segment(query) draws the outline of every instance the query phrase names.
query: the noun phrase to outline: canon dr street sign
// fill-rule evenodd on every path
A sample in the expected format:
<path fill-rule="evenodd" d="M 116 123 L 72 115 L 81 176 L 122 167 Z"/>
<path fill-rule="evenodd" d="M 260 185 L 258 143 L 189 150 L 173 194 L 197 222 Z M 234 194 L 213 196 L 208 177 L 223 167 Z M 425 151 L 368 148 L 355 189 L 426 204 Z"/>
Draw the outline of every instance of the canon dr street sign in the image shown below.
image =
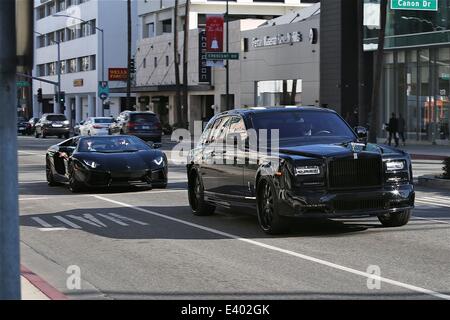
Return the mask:
<path fill-rule="evenodd" d="M 408 10 L 429 11 L 438 11 L 438 0 L 391 0 L 391 4 L 390 8 L 393 10 Z"/>

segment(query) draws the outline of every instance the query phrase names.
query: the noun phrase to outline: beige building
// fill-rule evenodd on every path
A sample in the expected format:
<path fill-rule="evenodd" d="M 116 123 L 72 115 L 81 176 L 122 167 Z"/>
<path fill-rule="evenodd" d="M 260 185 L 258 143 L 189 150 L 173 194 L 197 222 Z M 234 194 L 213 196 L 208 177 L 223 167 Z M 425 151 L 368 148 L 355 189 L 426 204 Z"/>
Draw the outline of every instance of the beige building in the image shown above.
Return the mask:
<path fill-rule="evenodd" d="M 174 105 L 175 86 L 174 56 L 172 27 L 173 17 L 173 4 L 168 0 L 165 5 L 158 7 L 157 0 L 146 4 L 140 2 L 138 9 L 141 24 L 136 54 L 136 86 L 132 89 L 137 95 L 139 101 L 137 108 L 141 110 L 150 110 L 156 112 L 164 123 L 174 124 L 178 122 Z M 240 60 L 230 60 L 230 108 L 248 106 L 253 106 L 255 101 L 255 82 L 265 69 L 267 74 L 260 79 L 283 80 L 285 77 L 273 72 L 273 68 L 280 64 L 275 57 L 264 67 L 258 65 L 257 60 L 265 48 L 251 48 L 252 33 L 276 32 L 266 22 L 277 23 L 277 17 L 293 15 L 295 19 L 298 13 L 308 8 L 312 5 L 292 0 L 263 2 L 244 1 L 230 2 L 230 52 L 240 52 Z M 225 1 L 201 1 L 191 0 L 188 69 L 189 92 L 188 105 L 185 111 L 191 129 L 195 120 L 207 120 L 216 113 L 227 109 L 226 102 L 226 68 L 204 68 L 204 51 L 202 57 L 202 41 L 206 41 L 204 31 L 207 14 L 225 13 Z M 179 8 L 179 46 L 180 62 L 183 61 L 183 42 L 184 6 Z M 295 43 L 289 54 L 291 58 L 285 62 L 292 62 L 296 55 L 296 49 L 299 44 Z M 279 55 L 276 51 L 286 49 L 289 45 L 279 44 L 271 54 Z M 302 31 L 303 36 L 308 42 L 308 31 Z M 288 75 L 290 79 L 298 79 L 296 73 Z M 180 63 L 180 78 L 183 71 Z M 304 82 L 298 82 L 300 88 Z M 277 75 L 274 79 L 270 74 Z M 280 30 L 286 27 L 280 26 Z"/>

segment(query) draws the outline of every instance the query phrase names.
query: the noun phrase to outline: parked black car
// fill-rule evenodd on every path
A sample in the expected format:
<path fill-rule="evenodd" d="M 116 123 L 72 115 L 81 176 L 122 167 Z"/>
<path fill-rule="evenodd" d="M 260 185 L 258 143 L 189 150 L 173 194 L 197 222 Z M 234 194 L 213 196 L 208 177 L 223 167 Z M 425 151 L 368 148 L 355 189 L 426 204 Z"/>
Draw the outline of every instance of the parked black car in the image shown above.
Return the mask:
<path fill-rule="evenodd" d="M 28 121 L 29 125 L 30 123 L 29 130 L 28 134 L 31 135 L 35 133 L 35 127 L 37 123 L 40 119 L 38 118 L 32 118 Z"/>
<path fill-rule="evenodd" d="M 403 151 L 366 142 L 367 132 L 362 126 L 353 129 L 333 110 L 309 107 L 234 110 L 216 115 L 208 124 L 197 146 L 190 153 L 187 165 L 189 200 L 194 215 L 208 215 L 213 213 L 216 206 L 255 208 L 261 228 L 268 234 L 284 233 L 289 227 L 289 218 L 312 217 L 326 217 L 377 216 L 384 226 L 392 227 L 406 224 L 409 220 L 415 197 L 410 156 Z M 261 154 L 264 134 L 260 129 L 267 129 L 270 137 L 266 154 Z M 279 150 L 270 139 L 277 137 L 273 129 L 278 129 Z"/>
<path fill-rule="evenodd" d="M 23 135 L 27 135 L 29 134 L 31 125 L 29 123 L 24 117 L 18 117 L 17 120 L 17 127 L 18 133 L 22 134 Z"/>
<path fill-rule="evenodd" d="M 156 114 L 152 112 L 124 111 L 118 117 L 115 123 L 111 125 L 110 132 L 112 135 L 123 134 L 133 135 L 138 137 L 144 140 L 149 141 L 160 143 L 162 134 L 162 129 L 160 121 Z"/>
<path fill-rule="evenodd" d="M 40 137 L 44 138 L 48 136 L 56 136 L 61 139 L 63 136 L 67 139 L 70 135 L 70 125 L 68 120 L 64 114 L 44 114 L 35 126 L 35 136 L 36 138 Z"/>
<path fill-rule="evenodd" d="M 100 136 L 88 137 L 77 136 L 50 147 L 46 152 L 46 175 L 49 186 L 54 186 L 60 183 L 68 183 L 71 192 L 78 192 L 89 187 L 136 186 L 141 186 L 157 188 L 165 188 L 167 184 L 168 164 L 166 156 L 163 152 L 150 146 L 140 139 L 133 136 Z"/>

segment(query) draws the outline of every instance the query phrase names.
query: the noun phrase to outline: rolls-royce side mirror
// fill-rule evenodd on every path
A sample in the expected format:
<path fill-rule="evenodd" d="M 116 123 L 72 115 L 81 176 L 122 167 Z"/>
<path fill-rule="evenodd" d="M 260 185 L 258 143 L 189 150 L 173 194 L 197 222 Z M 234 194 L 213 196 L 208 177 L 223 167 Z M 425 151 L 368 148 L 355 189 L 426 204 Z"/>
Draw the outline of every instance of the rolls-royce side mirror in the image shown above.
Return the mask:
<path fill-rule="evenodd" d="M 354 128 L 354 130 L 357 136 L 359 141 L 362 142 L 367 142 L 368 132 L 366 128 L 361 126 L 358 126 Z"/>

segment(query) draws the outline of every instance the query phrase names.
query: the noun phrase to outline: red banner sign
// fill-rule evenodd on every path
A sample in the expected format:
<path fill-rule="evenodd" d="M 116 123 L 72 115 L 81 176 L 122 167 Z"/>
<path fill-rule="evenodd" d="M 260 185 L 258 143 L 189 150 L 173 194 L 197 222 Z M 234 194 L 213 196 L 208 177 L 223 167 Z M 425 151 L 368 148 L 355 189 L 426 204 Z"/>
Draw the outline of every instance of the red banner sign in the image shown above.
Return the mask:
<path fill-rule="evenodd" d="M 206 29 L 207 47 L 206 52 L 223 52 L 224 34 L 224 19 L 223 15 L 207 15 L 206 20 Z M 223 60 L 208 60 L 207 63 L 208 66 L 217 67 L 223 67 Z"/>
<path fill-rule="evenodd" d="M 126 68 L 109 68 L 108 77 L 109 81 L 127 81 L 128 75 L 128 69 Z"/>

